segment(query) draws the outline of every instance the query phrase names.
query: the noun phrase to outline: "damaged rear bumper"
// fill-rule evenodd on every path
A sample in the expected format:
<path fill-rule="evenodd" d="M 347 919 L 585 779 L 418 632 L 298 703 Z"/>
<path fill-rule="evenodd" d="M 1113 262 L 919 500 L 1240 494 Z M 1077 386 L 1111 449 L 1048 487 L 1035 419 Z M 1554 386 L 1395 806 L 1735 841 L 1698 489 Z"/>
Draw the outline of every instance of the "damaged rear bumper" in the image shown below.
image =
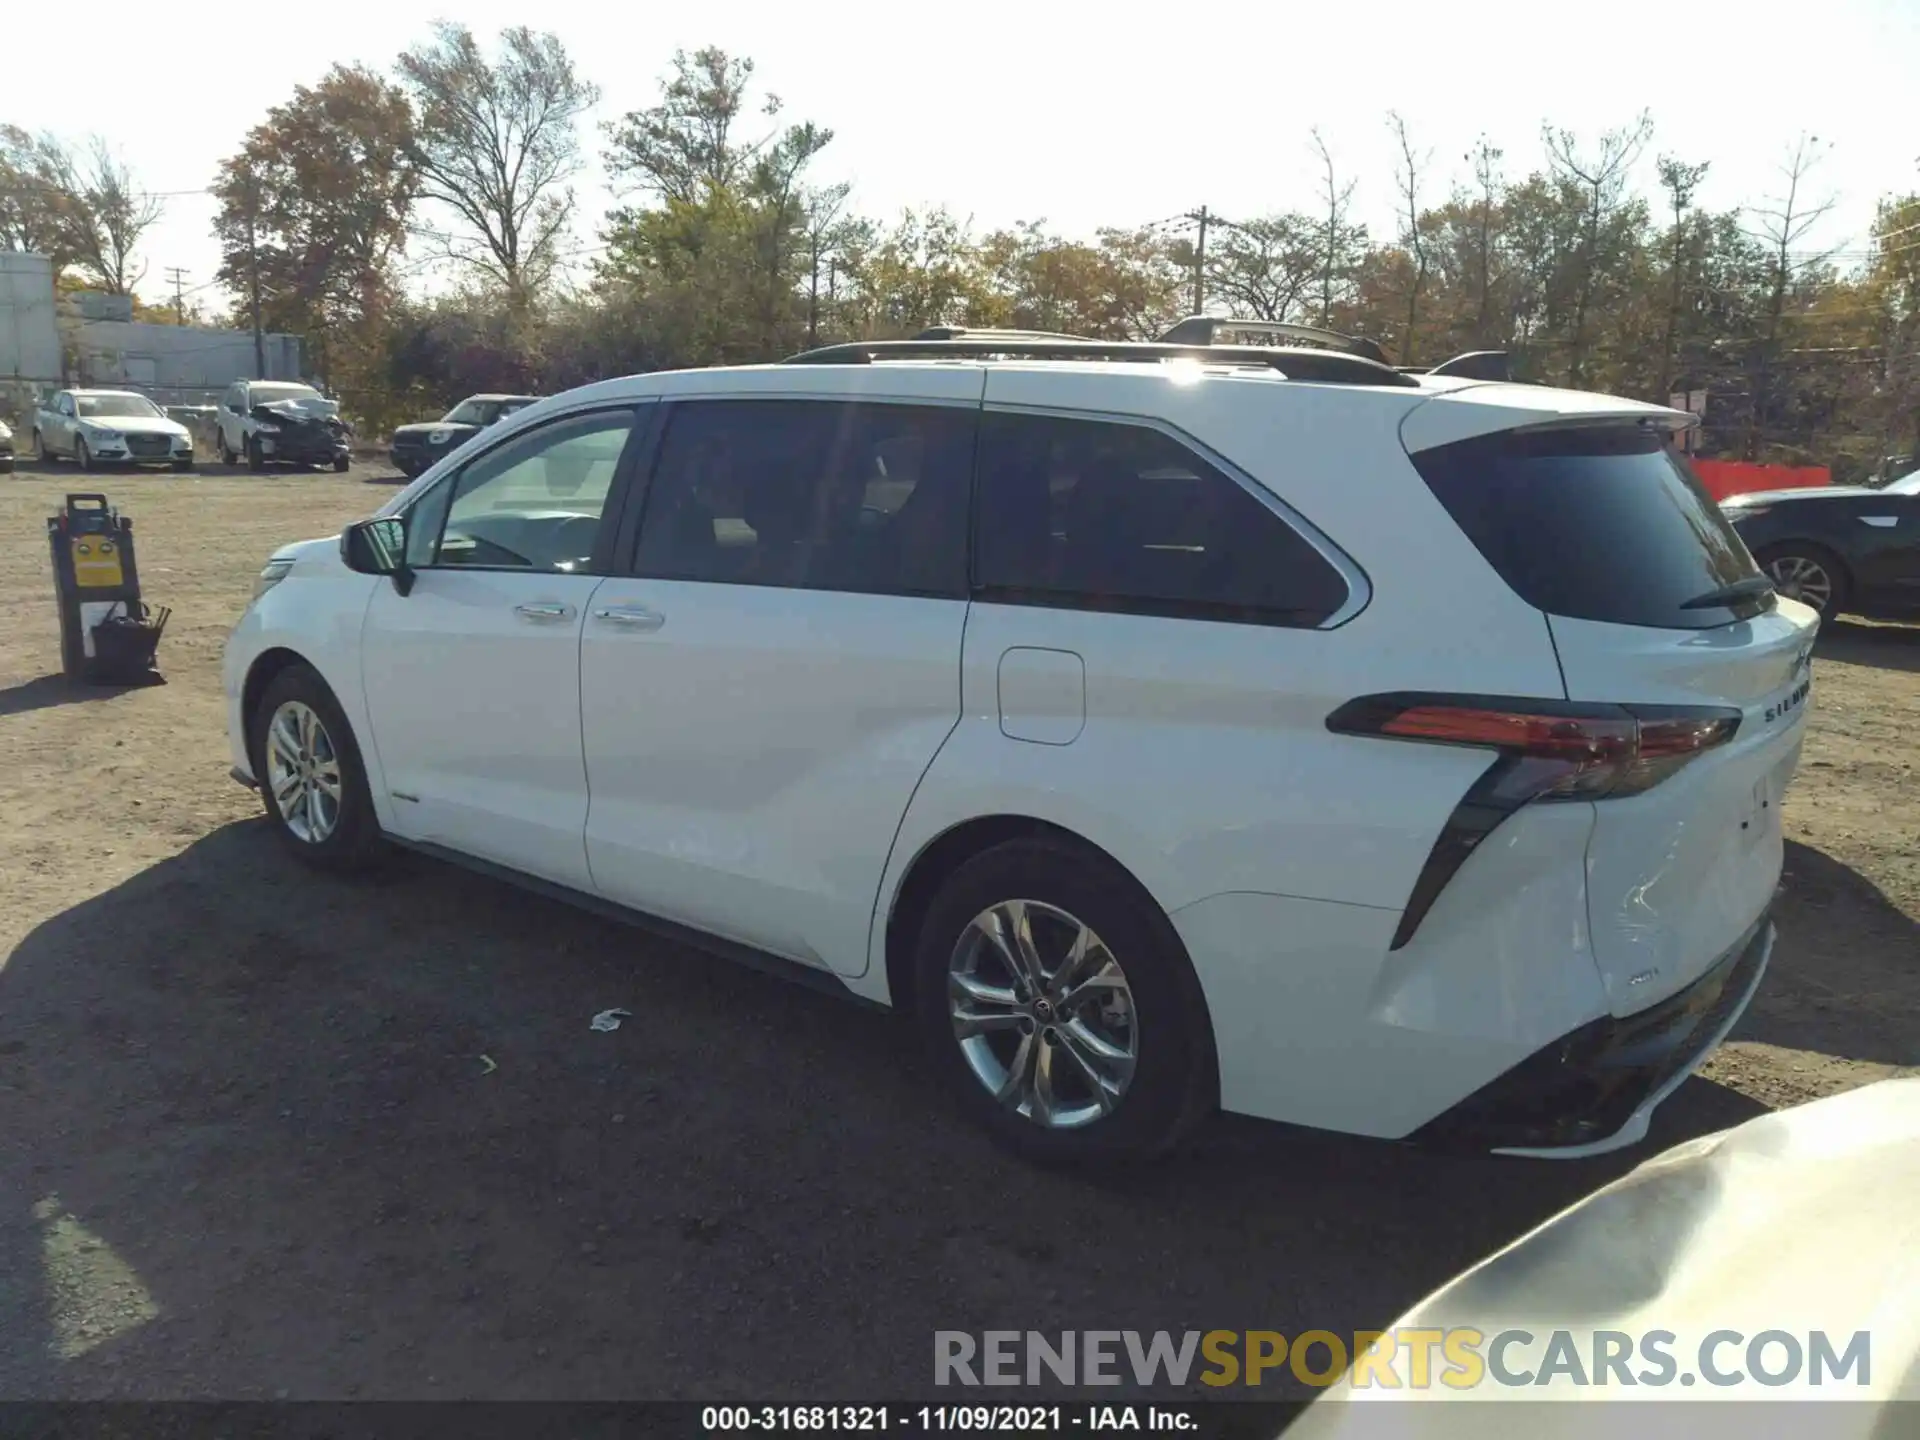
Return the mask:
<path fill-rule="evenodd" d="M 1410 1140 L 1440 1148 L 1572 1159 L 1602 1153 L 1635 1143 L 1646 1134 L 1653 1110 L 1674 1091 L 1736 1024 L 1764 975 L 1777 934 L 1769 915 L 1763 914 L 1732 948 L 1693 984 L 1646 1010 L 1624 1017 L 1603 1017 L 1577 1029 L 1527 1058 L 1422 1127 Z"/>

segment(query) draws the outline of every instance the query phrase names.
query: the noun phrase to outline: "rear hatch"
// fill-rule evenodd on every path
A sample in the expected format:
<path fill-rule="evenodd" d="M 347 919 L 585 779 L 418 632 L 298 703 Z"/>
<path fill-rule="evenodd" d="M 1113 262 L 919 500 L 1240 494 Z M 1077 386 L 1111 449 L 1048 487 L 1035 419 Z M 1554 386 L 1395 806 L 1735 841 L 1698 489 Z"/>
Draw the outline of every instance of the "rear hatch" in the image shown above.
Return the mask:
<path fill-rule="evenodd" d="M 1596 962 L 1616 1016 L 1644 1009 L 1691 983 L 1744 938 L 1770 904 L 1782 866 L 1781 799 L 1798 759 L 1811 685 L 1809 656 L 1818 618 L 1811 609 L 1770 594 L 1743 543 L 1671 444 L 1665 421 L 1641 414 L 1495 432 L 1421 451 L 1412 457 L 1431 489 L 1509 586 L 1546 615 L 1570 702 L 1634 713 L 1646 734 L 1689 737 L 1666 753 L 1649 744 L 1632 778 L 1597 797 L 1588 854 L 1588 909 Z"/>

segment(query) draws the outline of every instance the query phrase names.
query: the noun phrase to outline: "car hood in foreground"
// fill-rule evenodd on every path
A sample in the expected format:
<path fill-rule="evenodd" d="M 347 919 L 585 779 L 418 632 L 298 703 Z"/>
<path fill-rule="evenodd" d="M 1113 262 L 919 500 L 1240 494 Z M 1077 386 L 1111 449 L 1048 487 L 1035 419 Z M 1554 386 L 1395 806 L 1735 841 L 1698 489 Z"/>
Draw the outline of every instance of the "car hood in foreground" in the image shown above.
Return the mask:
<path fill-rule="evenodd" d="M 1920 1401 L 1920 1205 L 1920 1077 L 1888 1080 L 1753 1120 L 1680 1145 L 1641 1165 L 1456 1278 L 1395 1321 L 1388 1334 L 1424 1327 L 1436 1335 L 1468 1326 L 1482 1334 L 1484 1360 L 1503 1331 L 1530 1331 L 1534 1342 L 1514 1341 L 1500 1364 L 1517 1382 L 1501 1383 L 1489 1364 L 1478 1384 L 1410 1386 L 1407 1355 L 1396 1361 L 1403 1389 L 1338 1381 L 1286 1433 L 1289 1440 L 1375 1436 L 1558 1436 L 1629 1433 L 1639 1422 L 1617 1408 L 1626 1400 L 1851 1401 L 1795 1414 L 1790 1431 L 1824 1436 L 1911 1433 L 1895 1419 Z M 1749 1343 L 1768 1332 L 1792 1334 L 1804 1361 L 1795 1375 L 1778 1383 L 1753 1379 Z M 1630 1337 L 1626 1366 L 1636 1383 L 1594 1383 L 1596 1344 L 1610 1334 Z M 1357 1401 L 1589 1400 L 1602 1407 L 1425 1405 L 1384 1416 Z M 1862 1362 L 1841 1380 L 1833 1366 L 1814 1379 L 1812 1336 L 1819 1336 L 1835 1355 L 1859 1354 Z M 1645 1339 L 1660 1332 L 1674 1369 L 1663 1384 L 1649 1383 Z M 1550 1343 L 1563 1331 L 1580 1373 L 1547 1362 Z M 1783 1373 L 1786 1346 L 1774 1339 L 1759 1372 Z M 1703 1355 L 1717 1331 L 1737 1334 Z"/>

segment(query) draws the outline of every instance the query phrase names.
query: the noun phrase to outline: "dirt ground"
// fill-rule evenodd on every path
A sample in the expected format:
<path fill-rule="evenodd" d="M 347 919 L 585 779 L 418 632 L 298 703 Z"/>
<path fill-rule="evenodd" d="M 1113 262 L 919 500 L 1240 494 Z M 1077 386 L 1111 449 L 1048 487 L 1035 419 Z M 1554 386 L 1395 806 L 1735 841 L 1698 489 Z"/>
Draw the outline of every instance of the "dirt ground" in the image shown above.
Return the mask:
<path fill-rule="evenodd" d="M 1123 1178 L 1045 1174 L 1000 1155 L 934 1099 L 899 1023 L 422 859 L 368 882 L 331 882 L 297 871 L 269 842 L 252 795 L 228 780 L 218 657 L 262 561 L 279 542 L 329 532 L 380 502 L 390 475 L 87 477 L 133 517 L 147 597 L 175 610 L 162 647 L 165 686 L 118 693 L 71 691 L 61 681 L 43 519 L 80 477 L 25 468 L 0 485 L 0 1130 L 0 1397 L 897 1399 L 929 1392 L 935 1329 L 1378 1328 L 1433 1286 L 1651 1152 L 1566 1164 L 1454 1158 L 1221 1118 L 1175 1163 Z M 1811 739 L 1785 814 L 1790 842 L 1775 970 L 1739 1033 L 1659 1114 L 1656 1146 L 1920 1064 L 1920 629 L 1838 623 L 1820 646 Z M 612 1005 L 634 1012 L 617 1033 L 591 1033 L 588 1017 Z"/>

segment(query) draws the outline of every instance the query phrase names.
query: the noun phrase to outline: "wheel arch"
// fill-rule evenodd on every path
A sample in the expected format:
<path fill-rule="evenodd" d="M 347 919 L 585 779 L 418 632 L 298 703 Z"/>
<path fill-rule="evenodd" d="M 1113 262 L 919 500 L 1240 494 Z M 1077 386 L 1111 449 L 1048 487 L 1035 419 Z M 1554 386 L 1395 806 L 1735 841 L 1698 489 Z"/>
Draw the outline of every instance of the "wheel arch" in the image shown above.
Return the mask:
<path fill-rule="evenodd" d="M 1164 914 L 1164 908 L 1128 866 L 1106 849 L 1069 827 L 1030 815 L 1000 813 L 972 817 L 951 826 L 925 843 L 907 865 L 894 892 L 885 922 L 884 953 L 889 1004 L 899 1012 L 910 1012 L 914 997 L 913 953 L 922 923 L 943 882 L 965 863 L 996 846 L 1018 839 L 1046 839 L 1080 850 L 1108 866 L 1134 888 L 1142 899 Z"/>
<path fill-rule="evenodd" d="M 253 659 L 243 683 L 241 701 L 241 714 L 249 733 L 262 696 L 276 677 L 294 665 L 304 665 L 313 670 L 325 681 L 325 676 L 310 658 L 288 647 L 275 646 L 264 650 Z"/>

